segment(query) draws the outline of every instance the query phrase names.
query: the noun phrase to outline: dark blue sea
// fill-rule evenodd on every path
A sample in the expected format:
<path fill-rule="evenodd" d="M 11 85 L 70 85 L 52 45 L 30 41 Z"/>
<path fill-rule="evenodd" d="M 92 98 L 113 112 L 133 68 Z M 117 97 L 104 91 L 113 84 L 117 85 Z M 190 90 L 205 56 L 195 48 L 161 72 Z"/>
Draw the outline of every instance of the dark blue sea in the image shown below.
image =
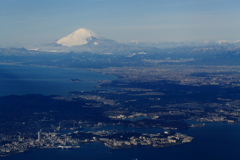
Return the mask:
<path fill-rule="evenodd" d="M 73 69 L 53 68 L 47 67 L 27 66 L 5 65 L 0 65 L 0 96 L 9 95 L 13 94 L 16 95 L 32 94 L 32 93 L 36 94 L 51 95 L 68 95 L 68 91 L 87 91 L 96 90 L 95 86 L 98 85 L 98 80 L 111 80 L 117 78 L 114 76 L 106 75 L 99 73 L 92 72 L 78 69 Z M 70 79 L 78 79 L 83 81 L 81 82 L 70 82 Z"/>
<path fill-rule="evenodd" d="M 69 160 L 147 160 L 240 160 L 240 124 L 218 123 L 206 123 L 206 127 L 193 128 L 183 131 L 177 131 L 194 137 L 194 140 L 190 143 L 164 148 L 155 148 L 144 146 L 135 147 L 130 149 L 111 150 L 111 149 L 99 143 L 92 143 L 83 145 L 78 149 L 69 150 L 53 149 L 38 149 L 23 153 L 2 158 L 0 159 L 7 160 Z M 0 65 L 0 82 L 1 86 L 0 91 L 0 96 L 14 94 L 21 95 L 29 93 L 38 93 L 46 95 L 67 95 L 68 91 L 79 90 L 94 90 L 98 80 L 114 79 L 115 77 L 92 72 L 85 71 L 74 69 L 68 69 L 52 68 L 28 66 L 6 66 Z M 116 129 L 130 131 L 153 133 L 162 132 L 162 129 L 152 128 L 126 128 L 119 126 L 107 126 L 103 128 L 86 128 L 85 131 L 89 130 Z M 83 80 L 85 82 L 69 82 L 69 79 L 73 79 L 75 78 Z"/>

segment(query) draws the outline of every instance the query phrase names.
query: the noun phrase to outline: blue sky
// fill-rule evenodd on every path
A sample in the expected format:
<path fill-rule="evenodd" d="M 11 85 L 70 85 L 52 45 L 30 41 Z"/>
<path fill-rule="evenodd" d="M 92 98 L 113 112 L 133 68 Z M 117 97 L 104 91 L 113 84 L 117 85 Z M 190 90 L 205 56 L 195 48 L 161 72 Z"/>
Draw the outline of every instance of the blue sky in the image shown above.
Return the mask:
<path fill-rule="evenodd" d="M 7 45 L 11 45 L 29 43 L 45 43 L 54 42 L 63 37 L 80 28 L 87 28 L 104 37 L 125 42 L 135 40 L 155 42 L 170 41 L 188 41 L 219 40 L 223 39 L 232 41 L 240 39 L 240 0 L 0 0 L 0 46 Z"/>

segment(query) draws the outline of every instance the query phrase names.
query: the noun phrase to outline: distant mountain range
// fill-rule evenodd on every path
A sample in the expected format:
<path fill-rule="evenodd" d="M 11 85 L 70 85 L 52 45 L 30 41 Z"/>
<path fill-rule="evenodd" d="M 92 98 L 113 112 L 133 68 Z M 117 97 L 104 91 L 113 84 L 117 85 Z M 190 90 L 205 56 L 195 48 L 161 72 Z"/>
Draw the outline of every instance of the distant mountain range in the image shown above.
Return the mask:
<path fill-rule="evenodd" d="M 135 41 L 131 41 L 124 44 L 126 44 L 134 46 L 149 47 L 166 48 L 171 48 L 187 46 L 187 47 L 206 46 L 212 46 L 227 45 L 231 45 L 240 47 L 240 40 L 234 41 L 220 40 L 218 41 L 198 41 L 192 42 L 188 41 L 184 42 L 147 42 Z"/>
<path fill-rule="evenodd" d="M 131 52 L 139 49 L 139 47 L 133 46 L 128 45 L 123 43 L 120 43 L 114 40 L 105 38 L 99 35 L 88 29 L 82 28 L 81 28 L 53 43 L 41 45 L 37 45 L 33 46 L 27 49 L 32 50 L 37 50 L 53 52 L 66 52 L 70 51 L 79 52 L 87 52 L 96 53 L 107 54 L 120 53 Z"/>
<path fill-rule="evenodd" d="M 97 64 L 97 60 L 99 62 L 98 66 L 114 66 L 146 64 L 150 62 L 159 63 L 174 63 L 197 64 L 215 64 L 240 65 L 240 48 L 239 41 L 232 42 L 223 40 L 215 42 L 210 41 L 202 42 L 168 42 L 154 43 L 138 42 L 136 41 L 128 43 L 121 43 L 114 40 L 108 39 L 98 35 L 90 30 L 81 28 L 74 32 L 56 41 L 56 42 L 43 45 L 36 45 L 29 48 L 0 48 L 0 62 L 26 62 L 30 63 L 35 62 L 45 62 L 40 64 L 46 64 L 50 65 L 57 62 L 62 65 L 72 65 L 74 60 L 76 66 L 83 63 L 84 60 L 85 66 Z"/>
<path fill-rule="evenodd" d="M 60 39 L 55 42 L 42 45 L 36 45 L 26 48 L 30 50 L 35 50 L 51 52 L 67 52 L 71 51 L 76 52 L 85 52 L 105 54 L 129 54 L 134 53 L 136 54 L 142 52 L 150 53 L 154 53 L 161 52 L 160 48 L 161 49 L 169 49 L 174 50 L 176 47 L 181 50 L 186 49 L 193 48 L 194 52 L 201 50 L 204 51 L 217 51 L 225 49 L 229 50 L 233 50 L 240 47 L 240 41 L 230 41 L 222 40 L 214 42 L 215 41 L 191 42 L 147 42 L 133 41 L 125 43 L 121 43 L 117 41 L 110 39 L 105 38 L 99 35 L 88 29 L 80 28 L 72 33 Z"/>

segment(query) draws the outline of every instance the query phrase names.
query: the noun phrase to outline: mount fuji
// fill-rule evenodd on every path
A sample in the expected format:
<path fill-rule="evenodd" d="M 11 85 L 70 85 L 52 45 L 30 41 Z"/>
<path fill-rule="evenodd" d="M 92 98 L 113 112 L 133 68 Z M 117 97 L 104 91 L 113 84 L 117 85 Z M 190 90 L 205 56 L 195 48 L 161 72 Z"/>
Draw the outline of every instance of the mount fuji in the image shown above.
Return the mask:
<path fill-rule="evenodd" d="M 82 28 L 80 28 L 72 33 L 60 39 L 55 43 L 60 45 L 70 47 L 83 45 L 90 44 L 94 45 L 98 45 L 102 43 L 106 44 L 106 41 L 110 41 L 109 40 L 98 35 L 92 31 L 88 29 Z M 111 41 L 113 41 L 112 39 Z"/>
<path fill-rule="evenodd" d="M 82 28 L 79 29 L 53 43 L 43 44 L 45 45 L 37 45 L 33 46 L 28 50 L 35 50 L 51 52 L 68 52 L 72 51 L 76 53 L 81 53 L 85 52 L 103 54 L 125 54 L 143 52 L 143 51 L 145 47 L 132 46 L 127 44 L 121 43 L 114 40 L 105 38 L 99 35 L 88 29 Z"/>

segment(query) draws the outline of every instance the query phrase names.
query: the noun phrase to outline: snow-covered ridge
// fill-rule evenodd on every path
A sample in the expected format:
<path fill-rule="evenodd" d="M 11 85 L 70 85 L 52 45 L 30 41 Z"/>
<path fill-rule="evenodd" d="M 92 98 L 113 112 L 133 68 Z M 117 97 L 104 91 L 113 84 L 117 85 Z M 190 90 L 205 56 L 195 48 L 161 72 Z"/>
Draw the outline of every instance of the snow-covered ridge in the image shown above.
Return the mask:
<path fill-rule="evenodd" d="M 99 39 L 106 39 L 98 35 L 92 31 L 88 29 L 82 28 L 79 29 L 70 34 L 65 37 L 62 38 L 55 43 L 60 44 L 63 46 L 71 47 L 74 46 L 82 45 L 86 44 L 94 38 Z"/>
<path fill-rule="evenodd" d="M 227 40 L 219 40 L 215 42 L 219 44 L 226 43 L 239 43 L 240 41 L 240 40 L 233 41 Z"/>

